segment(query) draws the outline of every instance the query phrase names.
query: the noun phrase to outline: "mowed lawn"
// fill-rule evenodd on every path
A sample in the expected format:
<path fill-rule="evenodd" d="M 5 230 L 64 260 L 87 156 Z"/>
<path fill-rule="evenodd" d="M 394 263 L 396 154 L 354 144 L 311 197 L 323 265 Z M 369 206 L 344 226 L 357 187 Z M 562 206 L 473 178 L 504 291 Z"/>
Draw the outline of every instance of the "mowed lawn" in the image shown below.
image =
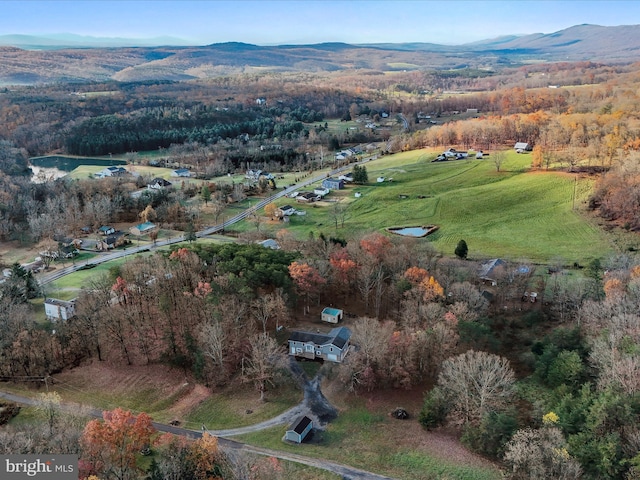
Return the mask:
<path fill-rule="evenodd" d="M 344 191 L 329 194 L 349 206 L 345 227 L 336 229 L 330 214 L 331 205 L 295 207 L 308 211 L 306 218 L 292 218 L 290 228 L 301 236 L 310 232 L 346 237 L 373 230 L 381 231 L 390 226 L 410 226 L 439 225 L 439 230 L 421 241 L 429 241 L 443 254 L 452 255 L 459 240 L 464 239 L 468 244 L 470 258 L 499 257 L 543 262 L 560 258 L 566 262 L 583 264 L 594 258 L 602 257 L 614 249 L 610 240 L 585 214 L 586 203 L 593 186 L 594 179 L 559 172 L 529 171 L 531 156 L 508 152 L 499 172 L 491 158 L 431 163 L 434 153 L 422 150 L 389 156 L 367 164 L 369 184 L 365 186 L 350 186 Z M 376 183 L 377 177 L 385 177 L 386 182 Z M 361 198 L 354 198 L 355 191 L 363 193 Z"/>

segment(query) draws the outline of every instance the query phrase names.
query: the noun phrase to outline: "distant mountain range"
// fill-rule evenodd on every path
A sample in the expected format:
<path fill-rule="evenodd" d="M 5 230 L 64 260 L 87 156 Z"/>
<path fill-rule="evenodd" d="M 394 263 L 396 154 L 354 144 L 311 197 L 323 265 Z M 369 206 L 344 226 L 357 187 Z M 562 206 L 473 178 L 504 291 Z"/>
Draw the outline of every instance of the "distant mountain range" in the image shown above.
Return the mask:
<path fill-rule="evenodd" d="M 363 69 L 379 71 L 472 68 L 495 68 L 501 65 L 516 65 L 536 61 L 569 61 L 630 62 L 640 60 L 640 25 L 608 27 L 593 25 L 578 25 L 553 33 L 502 37 L 460 45 L 443 45 L 428 43 L 375 44 L 355 45 L 340 43 L 326 43 L 311 45 L 260 46 L 235 42 L 198 46 L 184 45 L 182 40 L 170 37 L 142 40 L 87 37 L 72 35 L 33 36 L 15 35 L 0 36 L 0 55 L 0 84 L 25 84 L 57 82 L 101 81 L 180 80 L 261 71 L 332 71 Z"/>

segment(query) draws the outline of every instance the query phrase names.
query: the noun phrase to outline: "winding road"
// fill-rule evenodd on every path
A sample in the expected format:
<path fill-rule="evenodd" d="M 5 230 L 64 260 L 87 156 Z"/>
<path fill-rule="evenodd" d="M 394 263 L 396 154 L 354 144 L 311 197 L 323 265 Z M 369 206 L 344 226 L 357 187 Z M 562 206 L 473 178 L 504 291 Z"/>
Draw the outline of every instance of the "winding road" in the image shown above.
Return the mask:
<path fill-rule="evenodd" d="M 160 240 L 152 245 L 144 245 L 132 247 L 104 254 L 85 261 L 79 262 L 74 264 L 52 272 L 43 274 L 37 277 L 41 286 L 48 284 L 68 274 L 103 263 L 130 255 L 153 250 L 165 246 L 186 241 L 183 235 L 171 238 Z M 312 177 L 296 184 L 288 187 L 248 208 L 220 224 L 206 228 L 206 229 L 196 232 L 196 237 L 201 238 L 210 235 L 222 232 L 226 228 L 241 221 L 254 212 L 255 212 L 272 202 L 282 197 L 299 189 L 320 181 L 327 177 L 338 174 L 353 167 L 354 163 Z M 356 164 L 363 164 L 371 160 L 373 158 L 365 158 Z"/>
<path fill-rule="evenodd" d="M 241 451 L 264 456 L 269 456 L 329 471 L 342 476 L 346 480 L 393 480 L 393 478 L 373 473 L 331 461 L 285 452 L 266 449 L 245 444 L 225 437 L 252 432 L 280 425 L 288 425 L 301 415 L 310 414 L 317 418 L 327 417 L 336 414 L 331 412 L 333 408 L 320 392 L 318 376 L 311 381 L 304 379 L 304 398 L 301 403 L 277 416 L 264 422 L 241 428 L 222 430 L 206 430 L 212 435 L 218 437 L 219 446 L 226 451 Z M 38 280 L 41 285 L 46 285 L 68 274 L 116 259 L 184 241 L 184 236 L 180 236 L 159 241 L 152 245 L 138 246 L 112 252 L 39 276 Z M 196 237 L 200 238 L 221 232 L 226 228 L 244 219 L 252 213 L 280 198 L 299 189 L 352 168 L 354 164 L 349 164 L 326 173 L 322 173 L 286 188 L 254 205 L 220 224 L 196 232 Z M 203 431 L 196 431 L 154 422 L 154 427 L 159 431 L 194 438 L 202 437 Z M 35 399 L 0 391 L 0 397 L 13 402 L 28 405 L 36 405 Z M 91 408 L 88 413 L 93 417 L 102 418 L 102 411 Z M 63 405 L 61 408 L 73 411 L 74 405 Z M 356 164 L 365 164 L 373 158 L 366 158 Z"/>
<path fill-rule="evenodd" d="M 289 424 L 300 415 L 306 414 L 316 416 L 317 405 L 323 404 L 323 399 L 326 404 L 322 406 L 320 414 L 325 414 L 328 403 L 320 391 L 319 386 L 319 376 L 311 381 L 304 380 L 305 384 L 303 401 L 294 407 L 271 419 L 254 425 L 234 429 L 220 430 L 206 430 L 209 434 L 218 437 L 218 445 L 225 453 L 236 452 L 245 452 L 257 455 L 273 457 L 309 466 L 341 475 L 344 480 L 394 480 L 393 478 L 377 474 L 335 462 L 292 453 L 256 447 L 230 439 L 226 437 L 252 432 L 281 425 Z M 193 438 L 200 438 L 205 430 L 199 431 L 187 429 L 176 426 L 153 422 L 154 428 L 158 431 Z M 32 406 L 38 404 L 35 399 L 2 391 L 0 391 L 0 398 L 16 403 Z M 94 408 L 83 409 L 83 411 L 96 418 L 102 418 L 102 411 Z M 68 404 L 61 404 L 61 409 L 73 412 L 78 409 L 78 405 Z"/>

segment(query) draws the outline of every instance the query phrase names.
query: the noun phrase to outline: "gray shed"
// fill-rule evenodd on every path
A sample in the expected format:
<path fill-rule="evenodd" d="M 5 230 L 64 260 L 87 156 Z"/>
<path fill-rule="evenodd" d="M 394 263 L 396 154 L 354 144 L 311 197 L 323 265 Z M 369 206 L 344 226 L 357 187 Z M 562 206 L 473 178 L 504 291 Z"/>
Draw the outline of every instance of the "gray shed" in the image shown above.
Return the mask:
<path fill-rule="evenodd" d="M 295 423 L 291 425 L 285 434 L 285 440 L 291 441 L 297 443 L 302 443 L 307 435 L 312 430 L 313 426 L 312 420 L 306 416 L 302 416 L 297 419 Z"/>

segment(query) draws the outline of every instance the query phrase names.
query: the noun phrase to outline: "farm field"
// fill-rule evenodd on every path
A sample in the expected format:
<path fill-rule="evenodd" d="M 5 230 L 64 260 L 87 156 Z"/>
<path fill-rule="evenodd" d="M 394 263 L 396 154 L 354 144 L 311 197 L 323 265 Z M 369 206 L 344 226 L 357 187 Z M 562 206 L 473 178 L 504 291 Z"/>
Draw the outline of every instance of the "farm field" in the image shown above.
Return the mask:
<path fill-rule="evenodd" d="M 463 238 L 468 244 L 470 258 L 497 257 L 514 258 L 540 262 L 561 258 L 567 262 L 584 264 L 592 259 L 603 256 L 614 249 L 612 239 L 589 218 L 586 211 L 586 204 L 594 182 L 593 178 L 551 171 L 530 171 L 530 156 L 508 152 L 499 172 L 491 158 L 431 163 L 433 152 L 421 150 L 388 156 L 366 164 L 369 180 L 368 185 L 350 185 L 344 190 L 331 193 L 324 202 L 308 205 L 294 204 L 295 208 L 308 212 L 304 217 L 292 217 L 288 228 L 300 238 L 307 238 L 311 231 L 316 235 L 348 237 L 372 230 L 383 231 L 386 227 L 438 225 L 440 230 L 420 241 L 428 241 L 443 254 L 452 255 L 458 241 Z M 344 228 L 336 228 L 330 213 L 332 202 L 339 199 L 347 209 Z M 385 177 L 386 182 L 376 183 L 377 177 Z M 353 197 L 356 191 L 363 195 L 359 198 Z M 279 204 L 292 202 L 282 199 Z M 272 227 L 282 229 L 282 224 Z"/>

